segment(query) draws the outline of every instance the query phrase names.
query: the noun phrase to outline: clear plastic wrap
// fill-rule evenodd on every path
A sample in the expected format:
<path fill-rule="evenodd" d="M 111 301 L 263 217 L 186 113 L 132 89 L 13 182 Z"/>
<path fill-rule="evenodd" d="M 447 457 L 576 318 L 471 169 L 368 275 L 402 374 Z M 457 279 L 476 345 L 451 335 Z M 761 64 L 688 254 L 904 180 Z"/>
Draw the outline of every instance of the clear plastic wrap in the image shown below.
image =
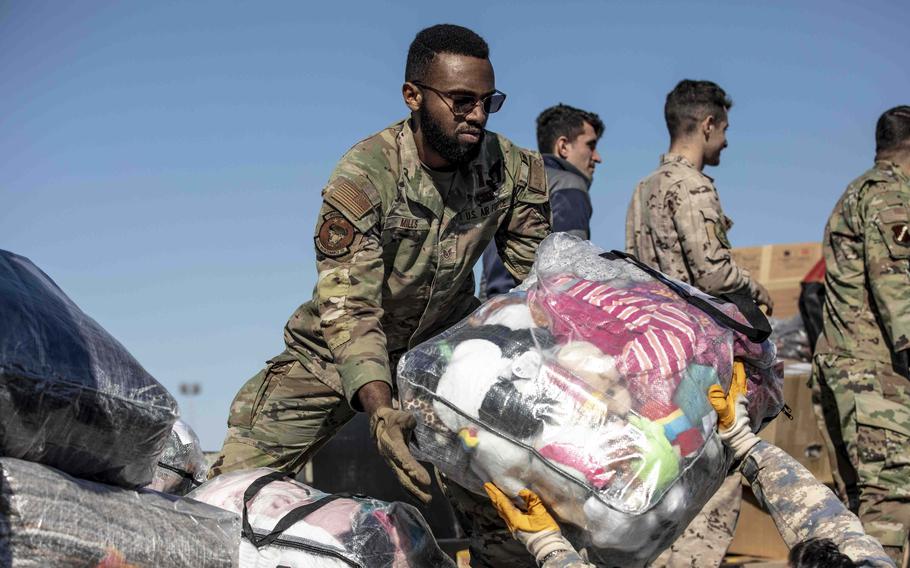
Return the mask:
<path fill-rule="evenodd" d="M 807 362 L 811 361 L 812 353 L 808 333 L 801 316 L 799 314 L 787 319 L 769 318 L 773 331 L 771 338 L 776 345 L 778 356 L 782 358 Z"/>
<path fill-rule="evenodd" d="M 151 481 L 156 462 L 178 413 L 176 402 L 166 389 L 145 371 L 126 349 L 93 320 L 87 316 L 61 291 L 51 279 L 26 258 L 0 250 L 0 418 L 0 454 L 51 465 L 79 477 L 127 487 L 142 487 Z"/>
<path fill-rule="evenodd" d="M 86 566 L 98 567 L 221 568 L 236 566 L 240 532 L 240 518 L 236 514 L 195 501 L 146 490 L 130 490 L 74 478 L 51 467 L 12 458 L 0 458 L 0 566 L 16 568 Z"/>
<path fill-rule="evenodd" d="M 282 566 L 289 568 L 344 567 L 394 568 L 454 566 L 453 562 L 441 551 L 421 514 L 412 506 L 398 502 L 389 503 L 361 496 L 347 496 L 326 494 L 273 470 L 262 468 L 224 474 L 206 483 L 191 493 L 190 497 L 243 515 L 244 526 L 239 555 L 241 568 L 272 568 Z"/>
<path fill-rule="evenodd" d="M 414 413 L 419 421 L 411 450 L 461 485 L 483 496 L 482 483 L 490 480 L 513 497 L 524 486 L 537 492 L 561 523 L 567 536 L 600 564 L 622 566 L 643 566 L 673 541 L 718 488 L 730 463 L 714 430 L 716 417 L 705 394 L 712 383 L 728 388 L 735 356 L 747 368 L 750 421 L 755 430 L 782 410 L 782 374 L 771 341 L 753 342 L 745 336 L 768 336 L 751 327 L 736 305 L 707 296 L 684 284 L 651 275 L 624 258 L 604 252 L 587 241 L 556 233 L 541 243 L 532 275 L 519 290 L 489 300 L 464 321 L 407 353 L 397 368 L 401 407 Z"/>
<path fill-rule="evenodd" d="M 175 495 L 184 495 L 200 485 L 206 480 L 208 466 L 199 440 L 196 434 L 190 426 L 182 420 L 177 419 L 167 440 L 164 450 L 159 457 L 152 482 L 145 488 Z"/>

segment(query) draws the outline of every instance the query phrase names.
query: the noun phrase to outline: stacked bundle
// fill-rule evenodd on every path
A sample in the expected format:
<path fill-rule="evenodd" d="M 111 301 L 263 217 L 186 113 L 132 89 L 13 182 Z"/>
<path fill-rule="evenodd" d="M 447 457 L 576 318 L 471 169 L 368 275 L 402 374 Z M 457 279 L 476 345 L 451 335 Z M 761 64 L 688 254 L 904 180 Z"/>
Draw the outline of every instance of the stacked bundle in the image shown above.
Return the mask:
<path fill-rule="evenodd" d="M 398 568 L 453 565 L 452 561 L 442 553 L 420 513 L 411 506 L 399 502 L 389 503 L 367 498 L 326 494 L 294 480 L 283 473 L 267 469 L 257 469 L 223 474 L 189 494 L 193 498 L 242 515 L 244 527 L 239 555 L 241 568 L 269 568 L 283 566 L 298 568 L 314 567 L 391 567 Z"/>
<path fill-rule="evenodd" d="M 755 429 L 781 409 L 781 377 L 772 342 L 754 342 L 731 327 L 753 332 L 734 304 L 713 299 L 683 285 L 646 272 L 627 259 L 607 254 L 590 244 L 566 235 L 553 235 L 541 245 L 533 274 L 522 289 L 489 301 L 458 326 L 409 352 L 399 365 L 398 380 L 402 407 L 416 412 L 418 423 L 414 452 L 466 487 L 483 495 L 481 484 L 490 480 L 510 495 L 525 487 L 535 490 L 565 525 L 566 534 L 594 555 L 621 565 L 641 565 L 654 557 L 678 535 L 721 483 L 729 463 L 714 432 L 715 416 L 706 398 L 710 384 L 729 385 L 734 357 L 745 364 L 749 380 L 750 415 Z"/>
<path fill-rule="evenodd" d="M 178 414 L 176 401 L 119 343 L 75 305 L 48 276 L 23 257 L 0 250 L 0 452 L 0 479 L 0 566 L 142 566 L 185 567 L 234 565 L 239 541 L 239 519 L 233 514 L 187 499 L 135 488 L 151 483 L 168 436 L 176 436 L 161 462 L 198 479 L 205 471 L 195 436 L 181 430 L 171 431 Z M 182 484 L 159 478 L 163 488 L 180 493 Z"/>

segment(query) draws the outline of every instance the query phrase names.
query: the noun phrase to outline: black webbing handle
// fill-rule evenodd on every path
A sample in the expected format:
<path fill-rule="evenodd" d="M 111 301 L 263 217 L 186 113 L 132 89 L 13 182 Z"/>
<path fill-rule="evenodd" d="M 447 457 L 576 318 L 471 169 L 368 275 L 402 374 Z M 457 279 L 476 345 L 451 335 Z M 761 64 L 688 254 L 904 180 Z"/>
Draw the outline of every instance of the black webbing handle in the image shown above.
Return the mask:
<path fill-rule="evenodd" d="M 189 480 L 194 487 L 198 487 L 202 482 L 197 481 L 194 476 L 187 472 L 181 469 L 159 461 L 157 464 L 157 466 L 172 472 L 185 479 Z"/>
<path fill-rule="evenodd" d="M 761 343 L 770 337 L 772 330 L 767 318 L 758 307 L 745 289 L 736 292 L 724 294 L 715 297 L 721 302 L 734 304 L 750 325 L 744 324 L 729 316 L 708 300 L 693 294 L 687 289 L 658 271 L 643 263 L 634 256 L 624 252 L 613 250 L 599 255 L 608 260 L 623 259 L 639 268 L 667 286 L 687 302 L 703 311 L 719 324 L 739 332 L 754 343 Z"/>
<path fill-rule="evenodd" d="M 328 494 L 318 499 L 294 509 L 289 512 L 279 520 L 268 535 L 257 536 L 248 520 L 248 504 L 264 487 L 273 482 L 284 479 L 293 479 L 292 475 L 284 472 L 276 471 L 259 478 L 249 485 L 244 494 L 242 516 L 243 536 L 253 544 L 257 549 L 271 544 L 281 537 L 283 533 L 295 524 L 317 510 L 335 500 L 348 497 L 347 493 Z"/>

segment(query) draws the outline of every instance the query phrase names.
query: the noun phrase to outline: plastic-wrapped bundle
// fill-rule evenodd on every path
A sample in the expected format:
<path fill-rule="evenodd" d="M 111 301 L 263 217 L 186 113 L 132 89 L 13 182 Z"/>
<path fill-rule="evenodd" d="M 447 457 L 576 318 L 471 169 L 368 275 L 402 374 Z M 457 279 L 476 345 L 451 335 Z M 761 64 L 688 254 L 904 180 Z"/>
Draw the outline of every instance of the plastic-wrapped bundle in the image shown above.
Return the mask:
<path fill-rule="evenodd" d="M 157 491 L 178 495 L 184 495 L 200 485 L 205 481 L 207 472 L 207 463 L 198 437 L 191 427 L 182 420 L 177 419 L 167 440 L 164 450 L 159 458 L 152 482 L 145 488 Z"/>
<path fill-rule="evenodd" d="M 244 524 L 239 556 L 241 568 L 271 568 L 278 566 L 293 568 L 339 567 L 400 568 L 432 566 L 454 566 L 453 562 L 441 551 L 421 514 L 412 506 L 398 502 L 389 503 L 365 497 L 326 494 L 293 479 L 284 473 L 264 468 L 225 474 L 207 482 L 188 495 L 193 498 L 241 514 Z"/>
<path fill-rule="evenodd" d="M 60 566 L 194 568 L 202 566 L 215 568 L 236 566 L 240 531 L 240 519 L 236 514 L 195 501 L 146 490 L 131 490 L 78 479 L 50 467 L 12 458 L 0 458 L 0 566 L 18 568 Z"/>
<path fill-rule="evenodd" d="M 587 548 L 592 559 L 609 565 L 634 566 L 649 562 L 676 538 L 722 482 L 730 461 L 714 431 L 716 416 L 705 395 L 712 384 L 729 387 L 735 357 L 747 370 L 750 418 L 755 431 L 782 409 L 782 376 L 766 320 L 750 301 L 741 314 L 735 303 L 715 299 L 643 266 L 619 253 L 606 253 L 588 242 L 558 233 L 541 243 L 532 275 L 520 289 L 488 301 L 463 322 L 407 353 L 397 368 L 401 406 L 417 415 L 418 425 L 412 451 L 467 488 L 483 496 L 482 483 L 490 480 L 513 497 L 524 486 L 539 494 L 577 546 Z"/>
<path fill-rule="evenodd" d="M 773 331 L 771 339 L 777 347 L 778 357 L 808 362 L 812 359 L 812 351 L 806 327 L 801 316 L 798 314 L 790 318 L 786 319 L 769 318 Z"/>
<path fill-rule="evenodd" d="M 156 462 L 178 413 L 176 402 L 166 389 L 145 371 L 126 349 L 93 320 L 87 316 L 61 291 L 51 279 L 26 258 L 0 250 L 0 425 L 0 454 L 54 466 L 79 477 L 129 487 L 142 487 L 151 481 Z"/>

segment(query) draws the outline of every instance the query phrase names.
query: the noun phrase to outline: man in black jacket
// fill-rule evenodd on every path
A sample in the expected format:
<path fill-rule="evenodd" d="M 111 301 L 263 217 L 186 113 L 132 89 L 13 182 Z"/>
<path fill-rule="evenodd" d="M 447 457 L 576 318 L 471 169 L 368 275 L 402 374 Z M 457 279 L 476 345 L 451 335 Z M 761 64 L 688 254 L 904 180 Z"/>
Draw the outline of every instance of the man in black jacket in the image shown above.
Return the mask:
<path fill-rule="evenodd" d="M 605 127 L 598 115 L 563 104 L 559 104 L 543 111 L 537 118 L 537 131 L 538 147 L 544 159 L 550 194 L 553 232 L 567 232 L 585 239 L 590 239 L 590 220 L 592 212 L 589 190 L 596 165 L 602 161 L 596 147 Z M 483 255 L 483 277 L 481 283 L 481 299 L 508 292 L 517 283 L 507 271 L 497 253 L 495 243 L 490 243 Z"/>

